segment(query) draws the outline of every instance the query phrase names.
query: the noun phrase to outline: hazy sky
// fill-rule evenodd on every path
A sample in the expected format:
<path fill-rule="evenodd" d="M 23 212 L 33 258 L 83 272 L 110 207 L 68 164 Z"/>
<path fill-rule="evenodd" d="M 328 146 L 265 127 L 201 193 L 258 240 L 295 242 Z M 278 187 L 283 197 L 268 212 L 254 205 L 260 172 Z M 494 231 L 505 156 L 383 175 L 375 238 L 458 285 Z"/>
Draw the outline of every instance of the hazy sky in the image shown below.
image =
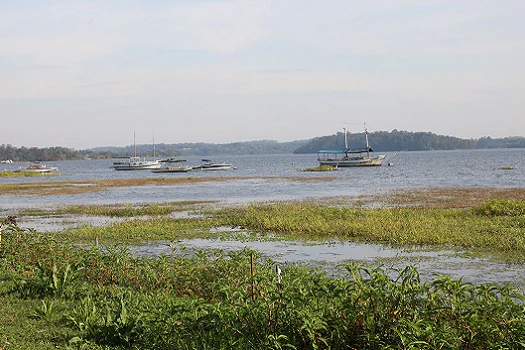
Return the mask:
<path fill-rule="evenodd" d="M 135 130 L 138 143 L 150 143 L 154 133 L 156 143 L 201 142 L 221 143 L 265 139 L 288 141 L 332 134 L 341 130 L 344 122 L 359 123 L 366 121 L 371 131 L 387 130 L 427 131 L 466 138 L 525 136 L 525 0 L 519 0 L 384 0 L 380 1 L 326 0 L 92 0 L 86 1 L 0 0 L 0 144 L 43 147 L 62 146 L 78 149 L 100 146 L 132 144 Z M 361 128 L 354 126 L 349 131 L 360 132 Z"/>

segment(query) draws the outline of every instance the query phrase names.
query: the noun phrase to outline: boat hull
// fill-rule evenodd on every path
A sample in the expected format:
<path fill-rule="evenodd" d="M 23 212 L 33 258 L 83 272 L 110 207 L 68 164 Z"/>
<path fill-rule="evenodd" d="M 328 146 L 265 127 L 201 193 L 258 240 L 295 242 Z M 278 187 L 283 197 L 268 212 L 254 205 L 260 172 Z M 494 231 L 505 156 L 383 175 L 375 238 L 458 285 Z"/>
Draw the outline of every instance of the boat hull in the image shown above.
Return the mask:
<path fill-rule="evenodd" d="M 155 169 L 151 171 L 154 173 L 183 173 L 188 172 L 192 170 L 192 167 L 173 167 L 171 168 L 165 168 Z"/>
<path fill-rule="evenodd" d="M 352 167 L 375 166 L 381 166 L 384 159 L 385 159 L 386 155 L 378 155 L 368 158 L 366 157 L 354 159 L 333 159 L 319 160 L 320 165 L 328 165 L 336 167 Z"/>

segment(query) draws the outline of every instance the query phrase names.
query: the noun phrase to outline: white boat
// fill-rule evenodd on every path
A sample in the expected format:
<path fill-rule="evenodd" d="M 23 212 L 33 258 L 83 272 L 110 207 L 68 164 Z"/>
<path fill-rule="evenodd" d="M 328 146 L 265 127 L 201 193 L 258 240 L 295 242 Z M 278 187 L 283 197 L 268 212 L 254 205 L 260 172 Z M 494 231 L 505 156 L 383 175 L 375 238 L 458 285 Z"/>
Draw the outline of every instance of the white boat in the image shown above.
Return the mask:
<path fill-rule="evenodd" d="M 136 155 L 136 151 L 135 132 L 134 134 L 134 156 L 129 158 L 127 161 L 119 161 L 113 162 L 112 168 L 116 170 L 145 170 L 160 169 L 161 165 L 155 158 L 155 144 L 153 141 L 153 156 L 154 160 L 147 160 L 144 158 L 142 159 Z"/>
<path fill-rule="evenodd" d="M 232 164 L 226 163 L 213 163 L 210 159 L 206 159 L 201 160 L 205 163 L 202 164 L 197 166 L 193 166 L 193 169 L 198 170 L 207 171 L 224 170 L 235 169 Z"/>
<path fill-rule="evenodd" d="M 364 124 L 365 134 L 365 148 L 349 149 L 348 146 L 347 132 L 346 128 L 343 128 L 344 136 L 345 148 L 334 150 L 320 150 L 318 153 L 318 160 L 321 165 L 328 165 L 336 167 L 346 167 L 369 166 L 381 166 L 386 156 L 382 154 L 378 155 L 372 155 L 373 150 L 370 148 L 368 140 L 368 131 L 366 128 L 366 124 Z"/>
<path fill-rule="evenodd" d="M 153 173 L 175 173 L 188 172 L 194 169 L 190 166 L 176 166 L 174 167 L 168 167 L 156 169 L 152 170 Z"/>
<path fill-rule="evenodd" d="M 6 160 L 2 160 L 1 159 L 0 164 L 10 164 L 14 162 L 10 159 L 4 159 Z"/>
<path fill-rule="evenodd" d="M 59 173 L 58 167 L 49 167 L 44 164 L 42 164 L 39 162 L 34 162 L 24 167 L 19 167 L 18 169 L 14 170 L 14 172 L 21 173 L 27 172 L 34 173 L 42 173 L 40 174 L 55 172 Z"/>

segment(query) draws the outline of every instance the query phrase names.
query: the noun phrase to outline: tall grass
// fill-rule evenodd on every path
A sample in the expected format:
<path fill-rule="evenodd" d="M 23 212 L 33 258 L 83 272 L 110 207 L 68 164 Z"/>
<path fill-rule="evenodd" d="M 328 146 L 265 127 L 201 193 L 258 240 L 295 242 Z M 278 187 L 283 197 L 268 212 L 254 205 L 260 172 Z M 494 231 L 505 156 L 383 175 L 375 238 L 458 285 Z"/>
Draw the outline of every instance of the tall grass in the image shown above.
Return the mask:
<path fill-rule="evenodd" d="M 525 320 L 523 297 L 510 286 L 476 285 L 440 276 L 430 282 L 421 282 L 416 269 L 410 267 L 400 270 L 369 269 L 359 265 L 344 265 L 344 277 L 332 278 L 318 270 L 295 266 L 282 266 L 282 276 L 275 275 L 273 262 L 262 259 L 255 252 L 247 250 L 229 254 L 216 251 L 149 258 L 136 258 L 125 247 L 114 246 L 84 250 L 53 240 L 51 236 L 10 228 L 5 230 L 0 252 L 0 278 L 10 282 L 2 287 L 5 292 L 0 298 L 37 301 L 24 314 L 46 322 L 39 325 L 55 335 L 54 342 L 59 345 L 81 348 L 200 349 L 410 349 L 484 349 L 525 347 Z M 10 340 L 34 336 L 21 329 L 18 334 L 9 333 Z M 255 254 L 254 275 L 251 275 L 250 254 Z M 0 311 L 7 307 L 5 303 L 0 303 Z"/>
<path fill-rule="evenodd" d="M 436 245 L 485 250 L 501 254 L 515 261 L 525 261 L 525 218 L 523 214 L 525 206 L 522 201 L 492 201 L 470 209 L 431 209 L 409 208 L 389 208 L 369 209 L 325 206 L 308 203 L 256 204 L 218 210 L 216 214 L 226 225 L 239 226 L 258 232 L 276 233 L 290 237 L 308 239 L 332 239 L 336 238 L 388 243 L 395 245 Z"/>

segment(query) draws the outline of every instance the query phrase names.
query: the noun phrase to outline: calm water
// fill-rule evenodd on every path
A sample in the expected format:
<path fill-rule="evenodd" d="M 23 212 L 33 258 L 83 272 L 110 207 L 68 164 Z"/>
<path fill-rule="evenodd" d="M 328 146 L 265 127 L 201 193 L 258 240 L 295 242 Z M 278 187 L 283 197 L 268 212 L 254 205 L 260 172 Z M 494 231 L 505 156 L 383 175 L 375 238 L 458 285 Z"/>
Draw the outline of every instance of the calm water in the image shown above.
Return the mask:
<path fill-rule="evenodd" d="M 25 207 L 83 203 L 88 204 L 131 202 L 158 202 L 182 200 L 218 200 L 228 202 L 246 202 L 258 200 L 292 199 L 334 196 L 352 196 L 387 190 L 409 188 L 443 186 L 488 187 L 525 187 L 525 150 L 511 149 L 504 150 L 430 151 L 389 153 L 384 165 L 380 167 L 366 168 L 348 168 L 333 172 L 315 173 L 301 172 L 297 170 L 317 166 L 316 155 L 283 155 L 221 156 L 213 157 L 214 162 L 231 162 L 238 169 L 227 171 L 203 172 L 197 171 L 179 174 L 156 174 L 146 171 L 118 172 L 110 168 L 113 160 L 70 161 L 50 162 L 46 164 L 59 167 L 62 176 L 38 178 L 44 181 L 63 181 L 149 177 L 235 177 L 239 176 L 260 177 L 278 176 L 289 177 L 313 177 L 326 176 L 335 177 L 334 181 L 320 181 L 304 182 L 279 179 L 256 179 L 167 186 L 154 186 L 119 188 L 105 192 L 76 195 L 66 195 L 38 197 L 0 196 L 0 208 Z M 35 178 L 1 178 L 0 183 L 35 181 Z M 0 171 L 4 169 L 14 169 L 25 164 L 15 163 L 0 166 Z M 191 165 L 200 164 L 200 157 L 185 157 Z M 513 170 L 502 170 L 498 168 L 513 166 Z"/>
<path fill-rule="evenodd" d="M 238 169 L 228 171 L 157 174 L 145 171 L 118 172 L 110 168 L 113 160 L 47 162 L 48 166 L 58 166 L 62 176 L 55 177 L 0 179 L 0 183 L 16 183 L 38 181 L 64 181 L 150 177 L 311 177 L 330 176 L 336 180 L 303 182 L 280 179 L 255 179 L 167 186 L 154 186 L 119 188 L 104 192 L 75 195 L 39 196 L 0 196 L 0 214 L 4 216 L 20 208 L 52 207 L 59 205 L 178 201 L 183 200 L 216 200 L 228 203 L 240 203 L 262 200 L 277 200 L 340 196 L 347 197 L 398 189 L 429 187 L 525 187 L 525 150 L 506 150 L 485 150 L 410 152 L 389 153 L 384 166 L 369 168 L 348 168 L 333 172 L 317 173 L 301 172 L 297 170 L 317 166 L 316 155 L 266 155 L 213 157 L 214 162 L 231 162 Z M 448 274 L 474 282 L 512 282 L 525 286 L 525 267 L 521 264 L 507 265 L 487 259 L 477 259 L 460 257 L 453 252 L 411 252 L 379 245 L 367 245 L 344 242 L 332 242 L 316 244 L 305 244 L 298 242 L 245 242 L 221 240 L 202 240 L 194 239 L 179 242 L 191 249 L 210 249 L 238 250 L 246 246 L 257 250 L 283 264 L 294 263 L 323 266 L 328 269 L 354 261 L 373 263 L 386 259 L 390 265 L 396 260 L 396 265 L 413 264 L 418 266 L 423 276 L 428 278 L 436 273 Z M 32 227 L 42 230 L 55 230 L 76 224 L 70 218 L 24 218 L 23 227 Z M 171 250 L 166 241 L 133 248 L 134 253 L 146 255 L 170 254 Z M 108 218 L 80 218 L 81 222 L 97 225 L 107 224 Z M 25 163 L 0 165 L 0 170 L 13 170 Z M 191 165 L 199 164 L 201 157 L 185 157 Z M 501 167 L 515 167 L 511 170 L 502 170 Z"/>

